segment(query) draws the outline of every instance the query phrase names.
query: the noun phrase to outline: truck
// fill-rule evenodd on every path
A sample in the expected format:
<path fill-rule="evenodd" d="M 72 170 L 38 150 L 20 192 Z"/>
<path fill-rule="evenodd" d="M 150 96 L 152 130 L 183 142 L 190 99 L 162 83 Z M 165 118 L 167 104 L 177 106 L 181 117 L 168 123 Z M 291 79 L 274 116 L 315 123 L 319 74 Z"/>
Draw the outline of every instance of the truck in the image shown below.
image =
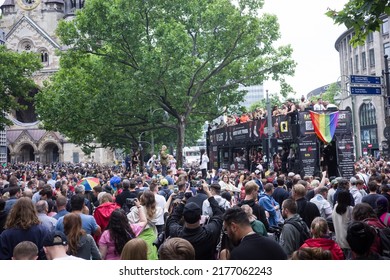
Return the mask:
<path fill-rule="evenodd" d="M 272 128 L 268 127 L 266 118 L 251 121 L 207 131 L 207 150 L 210 161 L 210 167 L 215 169 L 222 168 L 233 172 L 245 170 L 252 172 L 257 169 L 273 169 L 273 164 L 269 164 L 277 157 L 281 163 L 278 171 L 284 173 L 293 172 L 302 176 L 319 176 L 322 171 L 326 170 L 329 176 L 351 178 L 354 174 L 354 164 L 355 160 L 351 112 L 347 110 L 338 111 L 338 121 L 331 143 L 323 143 L 316 134 L 309 110 L 295 112 L 295 115 L 281 115 L 272 117 Z M 316 113 L 326 114 L 331 111 L 320 111 Z"/>

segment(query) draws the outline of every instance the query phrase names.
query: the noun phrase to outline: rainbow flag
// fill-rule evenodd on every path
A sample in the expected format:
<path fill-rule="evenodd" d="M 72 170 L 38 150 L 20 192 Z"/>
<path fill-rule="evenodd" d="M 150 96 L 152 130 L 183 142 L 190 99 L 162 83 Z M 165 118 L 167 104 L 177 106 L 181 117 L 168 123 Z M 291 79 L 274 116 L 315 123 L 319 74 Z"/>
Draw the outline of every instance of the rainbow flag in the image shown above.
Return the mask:
<path fill-rule="evenodd" d="M 333 138 L 338 122 L 339 111 L 333 112 L 319 113 L 313 112 L 315 111 L 310 111 L 310 115 L 314 128 L 316 134 L 320 140 L 327 144 L 331 142 Z"/>

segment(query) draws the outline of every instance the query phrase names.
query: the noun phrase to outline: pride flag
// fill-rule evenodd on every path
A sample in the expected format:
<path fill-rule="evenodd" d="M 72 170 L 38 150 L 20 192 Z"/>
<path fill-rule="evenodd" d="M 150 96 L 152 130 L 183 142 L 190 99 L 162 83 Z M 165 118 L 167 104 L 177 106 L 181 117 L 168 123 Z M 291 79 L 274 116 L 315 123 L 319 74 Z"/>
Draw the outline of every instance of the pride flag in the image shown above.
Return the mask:
<path fill-rule="evenodd" d="M 327 144 L 331 142 L 333 138 L 338 122 L 339 111 L 333 112 L 326 112 L 318 113 L 311 111 L 310 110 L 310 115 L 314 128 L 316 134 L 320 140 Z"/>

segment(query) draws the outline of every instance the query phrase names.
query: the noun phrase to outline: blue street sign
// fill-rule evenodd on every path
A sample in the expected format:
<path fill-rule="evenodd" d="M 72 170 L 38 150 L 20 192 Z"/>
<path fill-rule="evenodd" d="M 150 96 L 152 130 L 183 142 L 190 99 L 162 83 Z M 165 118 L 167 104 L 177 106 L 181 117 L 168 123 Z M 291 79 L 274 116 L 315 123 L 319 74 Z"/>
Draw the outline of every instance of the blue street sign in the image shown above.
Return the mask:
<path fill-rule="evenodd" d="M 354 95 L 380 95 L 381 93 L 381 88 L 379 87 L 352 87 L 351 85 L 350 90 L 351 94 Z"/>
<path fill-rule="evenodd" d="M 361 94 L 376 95 L 376 94 L 380 95 L 382 93 L 381 88 L 377 87 L 351 87 L 351 94 L 357 94 L 357 95 Z"/>
<path fill-rule="evenodd" d="M 351 84 L 365 84 L 380 85 L 381 83 L 381 77 L 377 76 L 368 76 L 354 75 L 350 75 L 350 80 Z"/>

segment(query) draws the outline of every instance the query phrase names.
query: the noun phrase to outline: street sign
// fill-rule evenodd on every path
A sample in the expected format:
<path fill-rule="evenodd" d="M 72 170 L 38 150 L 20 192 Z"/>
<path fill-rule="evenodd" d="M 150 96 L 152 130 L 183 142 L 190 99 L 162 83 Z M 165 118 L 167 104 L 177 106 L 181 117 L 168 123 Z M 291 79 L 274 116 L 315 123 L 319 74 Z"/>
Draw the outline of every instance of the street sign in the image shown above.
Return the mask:
<path fill-rule="evenodd" d="M 351 74 L 350 79 L 351 84 L 362 84 L 377 85 L 381 85 L 381 77 L 377 76 L 366 76 L 356 75 L 352 75 Z"/>
<path fill-rule="evenodd" d="M 379 87 L 363 87 L 351 86 L 350 89 L 351 94 L 354 95 L 380 95 L 381 93 L 381 88 Z"/>

